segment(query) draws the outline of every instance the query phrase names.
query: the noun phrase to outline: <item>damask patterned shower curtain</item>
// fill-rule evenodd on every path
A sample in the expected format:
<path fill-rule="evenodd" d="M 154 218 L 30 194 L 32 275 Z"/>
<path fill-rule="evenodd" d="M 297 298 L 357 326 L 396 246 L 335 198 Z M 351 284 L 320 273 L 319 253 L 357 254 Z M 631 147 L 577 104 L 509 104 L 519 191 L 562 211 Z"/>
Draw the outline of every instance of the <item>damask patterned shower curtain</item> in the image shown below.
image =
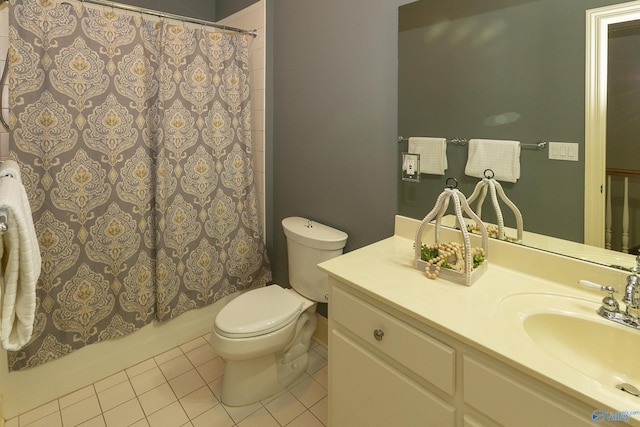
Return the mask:
<path fill-rule="evenodd" d="M 170 319 L 186 311 L 208 304 L 231 292 L 265 284 L 271 277 L 260 225 L 252 167 L 248 70 L 248 36 L 218 33 L 199 28 L 127 15 L 110 8 L 96 9 L 50 0 L 10 0 L 10 54 L 9 87 L 11 157 L 20 164 L 22 179 L 30 199 L 43 260 L 37 292 L 38 306 L 33 338 L 23 350 L 9 354 L 10 369 L 16 370 L 53 360 L 88 344 L 126 335 L 157 319 Z"/>

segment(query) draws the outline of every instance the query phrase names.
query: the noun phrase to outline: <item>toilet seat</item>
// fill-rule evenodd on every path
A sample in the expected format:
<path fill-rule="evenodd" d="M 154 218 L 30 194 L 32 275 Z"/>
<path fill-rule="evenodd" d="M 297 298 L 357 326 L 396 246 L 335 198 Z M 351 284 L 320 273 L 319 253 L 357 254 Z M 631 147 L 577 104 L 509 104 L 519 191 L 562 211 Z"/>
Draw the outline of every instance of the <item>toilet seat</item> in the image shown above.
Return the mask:
<path fill-rule="evenodd" d="M 303 308 L 303 301 L 295 296 L 290 292 L 277 285 L 273 285 L 249 291 L 239 296 L 227 304 L 217 315 L 214 322 L 215 329 L 220 335 L 230 338 L 252 337 L 267 334 L 276 330 L 280 329 L 298 318 Z"/>

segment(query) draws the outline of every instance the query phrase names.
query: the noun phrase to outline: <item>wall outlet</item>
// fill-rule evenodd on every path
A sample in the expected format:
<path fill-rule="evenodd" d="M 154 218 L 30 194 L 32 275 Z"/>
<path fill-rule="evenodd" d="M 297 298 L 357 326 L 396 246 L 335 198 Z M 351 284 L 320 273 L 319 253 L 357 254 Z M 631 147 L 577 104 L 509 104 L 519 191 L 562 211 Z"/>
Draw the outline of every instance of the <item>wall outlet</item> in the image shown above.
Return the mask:
<path fill-rule="evenodd" d="M 419 182 L 420 178 L 420 155 L 413 153 L 403 153 L 402 172 L 402 180 L 406 181 L 410 181 Z"/>
<path fill-rule="evenodd" d="M 549 142 L 549 159 L 557 160 L 572 161 L 579 161 L 579 143 L 559 142 Z"/>

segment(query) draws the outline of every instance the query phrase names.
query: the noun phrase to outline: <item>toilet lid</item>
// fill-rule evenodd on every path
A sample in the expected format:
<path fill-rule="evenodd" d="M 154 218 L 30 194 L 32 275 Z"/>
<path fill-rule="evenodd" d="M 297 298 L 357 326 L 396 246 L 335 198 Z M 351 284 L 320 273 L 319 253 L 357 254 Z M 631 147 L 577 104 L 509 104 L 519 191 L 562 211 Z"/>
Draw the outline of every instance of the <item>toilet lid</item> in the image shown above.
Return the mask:
<path fill-rule="evenodd" d="M 299 315 L 302 310 L 303 302 L 288 291 L 277 285 L 272 285 L 249 291 L 239 296 L 223 307 L 216 317 L 214 323 L 216 329 L 221 335 L 229 337 L 246 337 L 262 335 L 277 330 L 289 323 Z"/>

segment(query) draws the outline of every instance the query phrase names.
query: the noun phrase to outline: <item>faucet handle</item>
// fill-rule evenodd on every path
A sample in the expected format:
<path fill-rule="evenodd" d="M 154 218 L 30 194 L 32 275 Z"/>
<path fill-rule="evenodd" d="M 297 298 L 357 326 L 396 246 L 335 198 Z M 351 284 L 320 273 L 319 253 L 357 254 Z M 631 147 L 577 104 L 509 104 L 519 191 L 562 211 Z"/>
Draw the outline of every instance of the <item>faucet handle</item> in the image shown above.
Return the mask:
<path fill-rule="evenodd" d="M 584 286 L 589 288 L 596 289 L 609 293 L 603 298 L 602 302 L 602 306 L 597 311 L 600 316 L 610 319 L 616 316 L 619 312 L 619 305 L 615 298 L 614 298 L 613 294 L 617 292 L 612 286 L 605 286 L 601 285 L 585 280 L 580 280 L 579 283 Z"/>
<path fill-rule="evenodd" d="M 579 283 L 583 286 L 594 289 L 611 293 L 616 293 L 617 291 L 611 286 L 606 286 L 602 285 L 586 280 L 580 280 Z"/>

